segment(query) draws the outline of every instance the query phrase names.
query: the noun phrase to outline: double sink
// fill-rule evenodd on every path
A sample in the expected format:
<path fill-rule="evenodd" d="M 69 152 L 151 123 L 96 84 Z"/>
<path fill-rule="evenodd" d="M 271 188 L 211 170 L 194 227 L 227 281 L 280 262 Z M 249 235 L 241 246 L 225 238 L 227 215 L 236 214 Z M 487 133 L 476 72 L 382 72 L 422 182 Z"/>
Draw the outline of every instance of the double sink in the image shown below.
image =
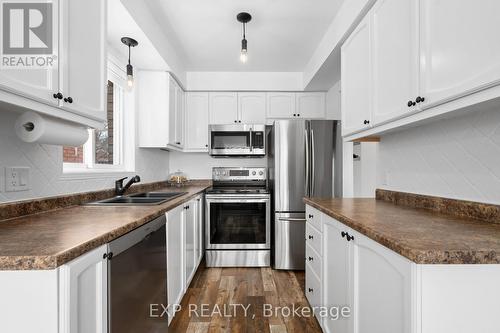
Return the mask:
<path fill-rule="evenodd" d="M 86 205 L 111 206 L 138 206 L 159 205 L 167 202 L 174 199 L 187 193 L 188 192 L 145 192 L 123 196 L 116 196 L 112 198 L 89 203 Z"/>

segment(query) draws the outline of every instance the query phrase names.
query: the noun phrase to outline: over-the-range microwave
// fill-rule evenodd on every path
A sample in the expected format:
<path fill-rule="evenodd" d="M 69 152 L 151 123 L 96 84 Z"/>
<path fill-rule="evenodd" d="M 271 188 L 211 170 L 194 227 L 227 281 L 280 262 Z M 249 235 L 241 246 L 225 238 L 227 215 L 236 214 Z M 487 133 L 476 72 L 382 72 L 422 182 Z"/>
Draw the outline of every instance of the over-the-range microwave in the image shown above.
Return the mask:
<path fill-rule="evenodd" d="M 266 125 L 238 125 L 209 125 L 209 155 L 216 157 L 263 157 L 266 153 Z"/>

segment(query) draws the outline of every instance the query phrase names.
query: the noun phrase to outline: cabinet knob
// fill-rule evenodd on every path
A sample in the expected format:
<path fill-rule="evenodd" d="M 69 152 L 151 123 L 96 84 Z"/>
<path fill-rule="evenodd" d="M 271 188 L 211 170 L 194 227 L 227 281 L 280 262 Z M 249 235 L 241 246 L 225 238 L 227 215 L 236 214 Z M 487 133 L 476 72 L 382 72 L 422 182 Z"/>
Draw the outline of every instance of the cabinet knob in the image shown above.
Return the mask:
<path fill-rule="evenodd" d="M 235 123 L 237 123 L 237 120 L 234 120 Z"/>
<path fill-rule="evenodd" d="M 241 120 L 239 120 L 238 123 L 241 123 Z"/>
<path fill-rule="evenodd" d="M 204 146 L 208 148 L 208 144 L 207 144 Z"/>
<path fill-rule="evenodd" d="M 311 214 L 308 215 L 309 218 L 313 218 L 314 216 Z"/>
<path fill-rule="evenodd" d="M 342 238 L 343 238 L 348 234 L 346 232 L 342 231 L 341 234 Z"/>
<path fill-rule="evenodd" d="M 409 101 L 408 101 L 407 105 L 408 107 L 412 107 L 413 103 L 411 100 Z"/>
<path fill-rule="evenodd" d="M 418 96 L 416 99 L 416 103 L 420 103 L 425 101 L 425 98 Z"/>
<path fill-rule="evenodd" d="M 309 239 L 311 240 L 315 238 L 311 235 L 309 235 L 308 238 Z"/>
<path fill-rule="evenodd" d="M 366 125 L 370 123 L 370 121 L 368 120 L 364 120 L 364 124 Z"/>
<path fill-rule="evenodd" d="M 293 114 L 294 117 L 298 116 L 296 115 L 298 114 Z"/>
<path fill-rule="evenodd" d="M 308 257 L 309 262 L 310 261 L 313 261 L 313 257 Z"/>
<path fill-rule="evenodd" d="M 297 114 L 298 117 L 300 117 L 300 114 Z"/>
<path fill-rule="evenodd" d="M 177 145 L 180 145 L 182 143 L 180 142 L 176 142 Z"/>
<path fill-rule="evenodd" d="M 62 93 L 58 92 L 59 93 L 54 93 L 53 96 L 55 99 L 59 99 L 59 100 L 63 99 L 63 97 Z"/>
<path fill-rule="evenodd" d="M 71 103 L 69 104 L 73 103 L 73 101 L 72 97 L 66 97 L 68 98 L 64 98 L 64 102 Z"/>
<path fill-rule="evenodd" d="M 354 236 L 352 236 L 348 234 L 347 235 L 346 239 L 347 237 L 347 241 L 349 241 L 354 240 Z"/>
<path fill-rule="evenodd" d="M 308 292 L 310 293 L 314 291 L 313 290 L 312 288 L 308 288 Z"/>

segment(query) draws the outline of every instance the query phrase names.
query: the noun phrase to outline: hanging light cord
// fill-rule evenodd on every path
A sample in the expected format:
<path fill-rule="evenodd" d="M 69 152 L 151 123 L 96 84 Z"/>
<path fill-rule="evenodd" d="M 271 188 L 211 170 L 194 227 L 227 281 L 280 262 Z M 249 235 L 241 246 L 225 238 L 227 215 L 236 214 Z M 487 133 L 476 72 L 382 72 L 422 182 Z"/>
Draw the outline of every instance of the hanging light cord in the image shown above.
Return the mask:
<path fill-rule="evenodd" d="M 128 63 L 130 66 L 131 51 L 131 47 L 129 43 L 128 48 Z"/>
<path fill-rule="evenodd" d="M 243 39 L 246 39 L 246 31 L 245 26 L 246 28 L 246 23 L 243 23 Z"/>

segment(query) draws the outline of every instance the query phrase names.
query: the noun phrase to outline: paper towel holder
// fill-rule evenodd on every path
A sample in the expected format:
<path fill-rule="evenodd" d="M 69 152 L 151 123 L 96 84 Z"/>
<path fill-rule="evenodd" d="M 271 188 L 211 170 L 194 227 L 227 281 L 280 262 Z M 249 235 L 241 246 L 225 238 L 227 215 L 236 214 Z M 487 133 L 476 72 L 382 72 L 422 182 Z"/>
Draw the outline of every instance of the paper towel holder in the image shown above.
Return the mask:
<path fill-rule="evenodd" d="M 26 131 L 30 132 L 34 130 L 35 126 L 33 122 L 28 122 L 24 124 L 23 123 L 23 127 L 27 130 Z"/>

